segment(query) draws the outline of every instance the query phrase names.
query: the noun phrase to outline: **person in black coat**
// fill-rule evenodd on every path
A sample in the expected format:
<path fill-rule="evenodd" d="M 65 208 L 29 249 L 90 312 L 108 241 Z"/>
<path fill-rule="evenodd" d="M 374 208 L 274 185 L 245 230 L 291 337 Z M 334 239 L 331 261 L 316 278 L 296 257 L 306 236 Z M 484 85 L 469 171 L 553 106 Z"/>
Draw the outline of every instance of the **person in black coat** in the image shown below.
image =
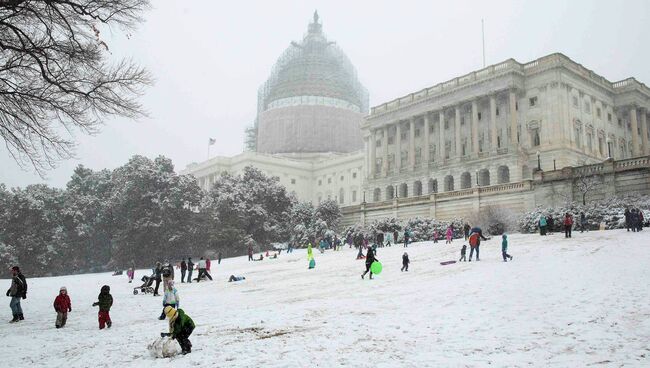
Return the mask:
<path fill-rule="evenodd" d="M 10 289 L 6 293 L 7 296 L 11 297 L 10 307 L 12 311 L 13 318 L 10 323 L 18 322 L 19 321 L 24 320 L 23 312 L 20 303 L 22 299 L 26 299 L 27 289 L 27 284 L 26 279 L 20 270 L 19 266 L 13 266 L 11 270 L 12 272 L 12 281 Z"/>
<path fill-rule="evenodd" d="M 378 261 L 375 257 L 374 251 L 373 251 L 372 247 L 369 247 L 367 253 L 365 262 L 366 266 L 366 268 L 365 272 L 361 275 L 362 279 L 364 279 L 364 277 L 369 271 L 370 273 L 370 279 L 372 279 L 372 272 L 370 269 L 373 262 Z"/>
<path fill-rule="evenodd" d="M 161 283 L 162 279 L 162 272 L 163 268 L 161 263 L 157 261 L 156 266 L 154 272 L 155 287 L 153 296 L 159 296 L 158 292 L 160 283 Z"/>
<path fill-rule="evenodd" d="M 181 283 L 184 283 L 184 281 L 187 269 L 187 264 L 185 260 L 186 259 L 183 259 L 180 264 L 181 276 Z"/>
<path fill-rule="evenodd" d="M 187 278 L 187 282 L 190 283 L 191 283 L 192 275 L 194 268 L 194 264 L 191 259 L 191 257 L 188 257 L 187 268 L 187 273 L 188 271 Z"/>
<path fill-rule="evenodd" d="M 626 228 L 628 232 L 630 231 L 631 223 L 631 213 L 629 209 L 630 208 L 626 208 L 624 212 L 625 222 Z"/>
<path fill-rule="evenodd" d="M 401 271 L 408 271 L 408 268 L 410 261 L 407 253 L 405 252 L 403 255 L 402 260 L 403 266 L 401 269 Z"/>

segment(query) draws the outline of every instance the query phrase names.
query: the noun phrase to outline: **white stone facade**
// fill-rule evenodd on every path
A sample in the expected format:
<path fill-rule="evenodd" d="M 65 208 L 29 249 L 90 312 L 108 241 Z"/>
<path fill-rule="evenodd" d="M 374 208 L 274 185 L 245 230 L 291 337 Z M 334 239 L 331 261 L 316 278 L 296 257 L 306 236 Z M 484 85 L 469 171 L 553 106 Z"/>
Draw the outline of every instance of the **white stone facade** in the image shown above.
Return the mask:
<path fill-rule="evenodd" d="M 341 207 L 361 204 L 363 200 L 362 181 L 365 176 L 363 165 L 363 151 L 359 151 L 348 154 L 295 154 L 275 155 L 247 152 L 231 157 L 216 157 L 201 163 L 189 165 L 182 173 L 194 175 L 202 189 L 208 190 L 220 174 L 225 171 L 235 174 L 241 173 L 246 166 L 252 166 L 257 168 L 268 175 L 278 177 L 280 182 L 291 192 L 295 193 L 298 199 L 310 202 L 315 205 L 326 199 L 335 199 Z"/>
<path fill-rule="evenodd" d="M 650 154 L 648 143 L 648 110 L 650 106 L 650 89 L 632 78 L 613 83 L 574 62 L 562 54 L 552 54 L 529 63 L 521 64 L 512 59 L 374 107 L 362 126 L 366 155 L 367 179 L 364 186 L 369 202 L 389 201 L 395 197 L 409 197 L 520 181 L 531 178 L 533 170 L 539 167 L 543 170 L 600 162 L 609 157 L 620 159 Z"/>

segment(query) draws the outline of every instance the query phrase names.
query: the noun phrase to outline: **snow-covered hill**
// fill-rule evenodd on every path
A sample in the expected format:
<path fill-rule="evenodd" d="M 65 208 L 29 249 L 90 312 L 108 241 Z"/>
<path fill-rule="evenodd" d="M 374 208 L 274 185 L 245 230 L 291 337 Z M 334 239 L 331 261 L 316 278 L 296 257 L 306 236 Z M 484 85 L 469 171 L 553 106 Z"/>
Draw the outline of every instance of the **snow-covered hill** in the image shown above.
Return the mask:
<path fill-rule="evenodd" d="M 26 320 L 16 324 L 0 323 L 0 358 L 4 367 L 193 367 L 197 366 L 268 367 L 348 366 L 355 367 L 525 366 L 648 365 L 650 358 L 650 229 L 637 234 L 618 230 L 574 234 L 574 239 L 564 239 L 563 234 L 544 237 L 536 235 L 511 235 L 509 252 L 515 260 L 504 264 L 501 259 L 499 238 L 481 245 L 481 261 L 443 266 L 438 262 L 457 259 L 462 242 L 457 240 L 451 245 L 416 242 L 407 249 L 412 262 L 409 272 L 400 273 L 402 246 L 378 249 L 378 257 L 384 265 L 384 271 L 373 280 L 362 280 L 363 262 L 355 260 L 356 250 L 316 254 L 317 268 L 308 271 L 305 250 L 261 262 L 248 262 L 245 258 L 225 259 L 220 266 L 213 262 L 213 282 L 178 284 L 182 307 L 198 325 L 191 339 L 195 348 L 191 355 L 153 360 L 145 347 L 167 328 L 167 322 L 156 319 L 161 311 L 161 297 L 134 294 L 124 275 L 97 274 L 29 279 L 28 299 L 22 302 Z M 104 283 L 110 285 L 115 304 L 111 311 L 112 329 L 98 331 L 96 308 L 91 306 Z M 66 327 L 57 331 L 52 303 L 61 285 L 68 288 L 73 308 Z M 245 282 L 227 283 L 230 274 L 247 276 Z M 11 317 L 8 297 L 1 314 L 7 322 Z M 147 272 L 138 271 L 136 281 Z M 8 289 L 9 279 L 0 280 Z"/>

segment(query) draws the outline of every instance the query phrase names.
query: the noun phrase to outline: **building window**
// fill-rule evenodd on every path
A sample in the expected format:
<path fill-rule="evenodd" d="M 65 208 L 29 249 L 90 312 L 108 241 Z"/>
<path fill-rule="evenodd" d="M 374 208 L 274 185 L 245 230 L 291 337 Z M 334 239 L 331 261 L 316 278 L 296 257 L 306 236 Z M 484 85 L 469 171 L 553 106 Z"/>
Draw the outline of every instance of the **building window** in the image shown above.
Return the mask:
<path fill-rule="evenodd" d="M 519 101 L 515 102 L 515 110 L 518 111 L 518 102 Z"/>
<path fill-rule="evenodd" d="M 342 187 L 339 192 L 339 204 L 343 204 L 344 202 L 344 191 Z"/>
<path fill-rule="evenodd" d="M 576 127 L 575 130 L 575 140 L 576 146 L 579 150 L 580 149 L 582 148 L 581 141 L 581 129 L 578 127 Z"/>
<path fill-rule="evenodd" d="M 422 149 L 419 147 L 415 149 L 415 165 L 417 165 L 421 164 L 421 157 Z"/>
<path fill-rule="evenodd" d="M 585 102 L 585 112 L 590 113 L 591 111 L 591 106 L 589 102 Z"/>
<path fill-rule="evenodd" d="M 357 175 L 357 174 L 355 171 L 352 175 L 353 179 L 356 179 Z"/>
<path fill-rule="evenodd" d="M 445 130 L 449 129 L 449 123 L 446 119 L 444 122 L 444 128 Z"/>
<path fill-rule="evenodd" d="M 500 114 L 499 107 L 496 107 L 496 116 L 500 116 L 498 115 Z"/>
<path fill-rule="evenodd" d="M 574 96 L 572 98 L 573 106 L 576 108 L 578 108 L 579 104 L 578 103 L 578 97 Z"/>
<path fill-rule="evenodd" d="M 465 118 L 463 117 L 461 117 L 460 124 L 463 125 L 465 124 Z"/>
<path fill-rule="evenodd" d="M 430 133 L 433 133 L 434 131 L 434 125 L 432 125 L 434 124 L 430 125 L 429 130 Z"/>
<path fill-rule="evenodd" d="M 597 107 L 596 110 L 596 114 L 598 118 L 601 118 L 601 108 Z"/>
<path fill-rule="evenodd" d="M 618 122 L 619 127 L 622 127 L 622 118 L 621 120 L 619 117 Z"/>
<path fill-rule="evenodd" d="M 357 191 L 355 190 L 353 191 L 352 192 L 352 202 L 356 202 L 357 200 Z"/>
<path fill-rule="evenodd" d="M 536 96 L 534 97 L 529 98 L 529 105 L 530 107 L 534 107 L 537 106 L 538 99 Z"/>
<path fill-rule="evenodd" d="M 611 124 L 612 120 L 612 115 L 613 114 L 609 113 L 608 112 L 607 117 L 608 122 L 610 122 Z"/>
<path fill-rule="evenodd" d="M 414 135 L 416 137 L 420 137 L 420 130 L 418 127 L 416 130 L 415 128 Z"/>
<path fill-rule="evenodd" d="M 388 144 L 393 144 L 394 142 L 394 136 L 389 136 L 388 139 Z"/>
<path fill-rule="evenodd" d="M 382 146 L 381 140 L 377 140 L 376 143 L 376 147 L 378 148 Z"/>
<path fill-rule="evenodd" d="M 318 180 L 318 185 L 321 186 L 322 184 L 322 180 Z"/>
<path fill-rule="evenodd" d="M 593 151 L 593 146 L 592 139 L 593 141 L 592 135 L 593 134 L 589 133 L 587 135 L 587 145 L 588 149 L 590 152 Z"/>
<path fill-rule="evenodd" d="M 296 179 L 291 179 L 291 184 L 296 184 Z"/>
<path fill-rule="evenodd" d="M 482 117 L 482 116 L 481 112 L 478 112 L 477 117 L 478 117 L 478 121 L 481 121 Z"/>
<path fill-rule="evenodd" d="M 340 176 L 340 181 L 344 181 L 344 176 Z"/>
<path fill-rule="evenodd" d="M 401 140 L 405 140 L 406 138 L 406 132 L 402 130 L 400 134 L 400 136 Z"/>
<path fill-rule="evenodd" d="M 332 181 L 331 178 L 328 178 L 328 184 L 331 184 Z"/>
<path fill-rule="evenodd" d="M 600 155 L 603 156 L 604 154 L 604 139 L 603 137 L 599 137 L 598 140 L 598 146 Z"/>

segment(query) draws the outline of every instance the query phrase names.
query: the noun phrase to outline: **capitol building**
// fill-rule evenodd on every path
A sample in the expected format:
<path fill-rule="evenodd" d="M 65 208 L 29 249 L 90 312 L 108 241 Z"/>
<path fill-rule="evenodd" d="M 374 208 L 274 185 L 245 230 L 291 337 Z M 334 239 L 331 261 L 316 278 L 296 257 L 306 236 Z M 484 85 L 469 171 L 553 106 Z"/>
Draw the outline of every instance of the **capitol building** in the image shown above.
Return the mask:
<path fill-rule="evenodd" d="M 293 42 L 278 60 L 269 78 L 259 90 L 257 120 L 248 133 L 247 151 L 232 157 L 216 157 L 187 167 L 183 172 L 195 175 L 201 187 L 207 190 L 222 171 L 239 172 L 249 164 L 275 177 L 300 199 L 316 204 L 325 199 L 335 199 L 343 209 L 345 223 L 362 222 L 385 216 L 401 217 L 428 216 L 444 219 L 479 211 L 490 205 L 520 211 L 561 200 L 552 196 L 560 191 L 570 196 L 575 196 L 575 177 L 587 175 L 598 176 L 601 186 L 593 195 L 602 197 L 624 193 L 650 193 L 649 129 L 650 89 L 633 78 L 612 82 L 558 52 L 523 64 L 510 59 L 368 109 L 368 91 L 359 82 L 354 68 L 342 50 L 324 36 L 318 14 L 314 17 L 302 42 Z"/>

